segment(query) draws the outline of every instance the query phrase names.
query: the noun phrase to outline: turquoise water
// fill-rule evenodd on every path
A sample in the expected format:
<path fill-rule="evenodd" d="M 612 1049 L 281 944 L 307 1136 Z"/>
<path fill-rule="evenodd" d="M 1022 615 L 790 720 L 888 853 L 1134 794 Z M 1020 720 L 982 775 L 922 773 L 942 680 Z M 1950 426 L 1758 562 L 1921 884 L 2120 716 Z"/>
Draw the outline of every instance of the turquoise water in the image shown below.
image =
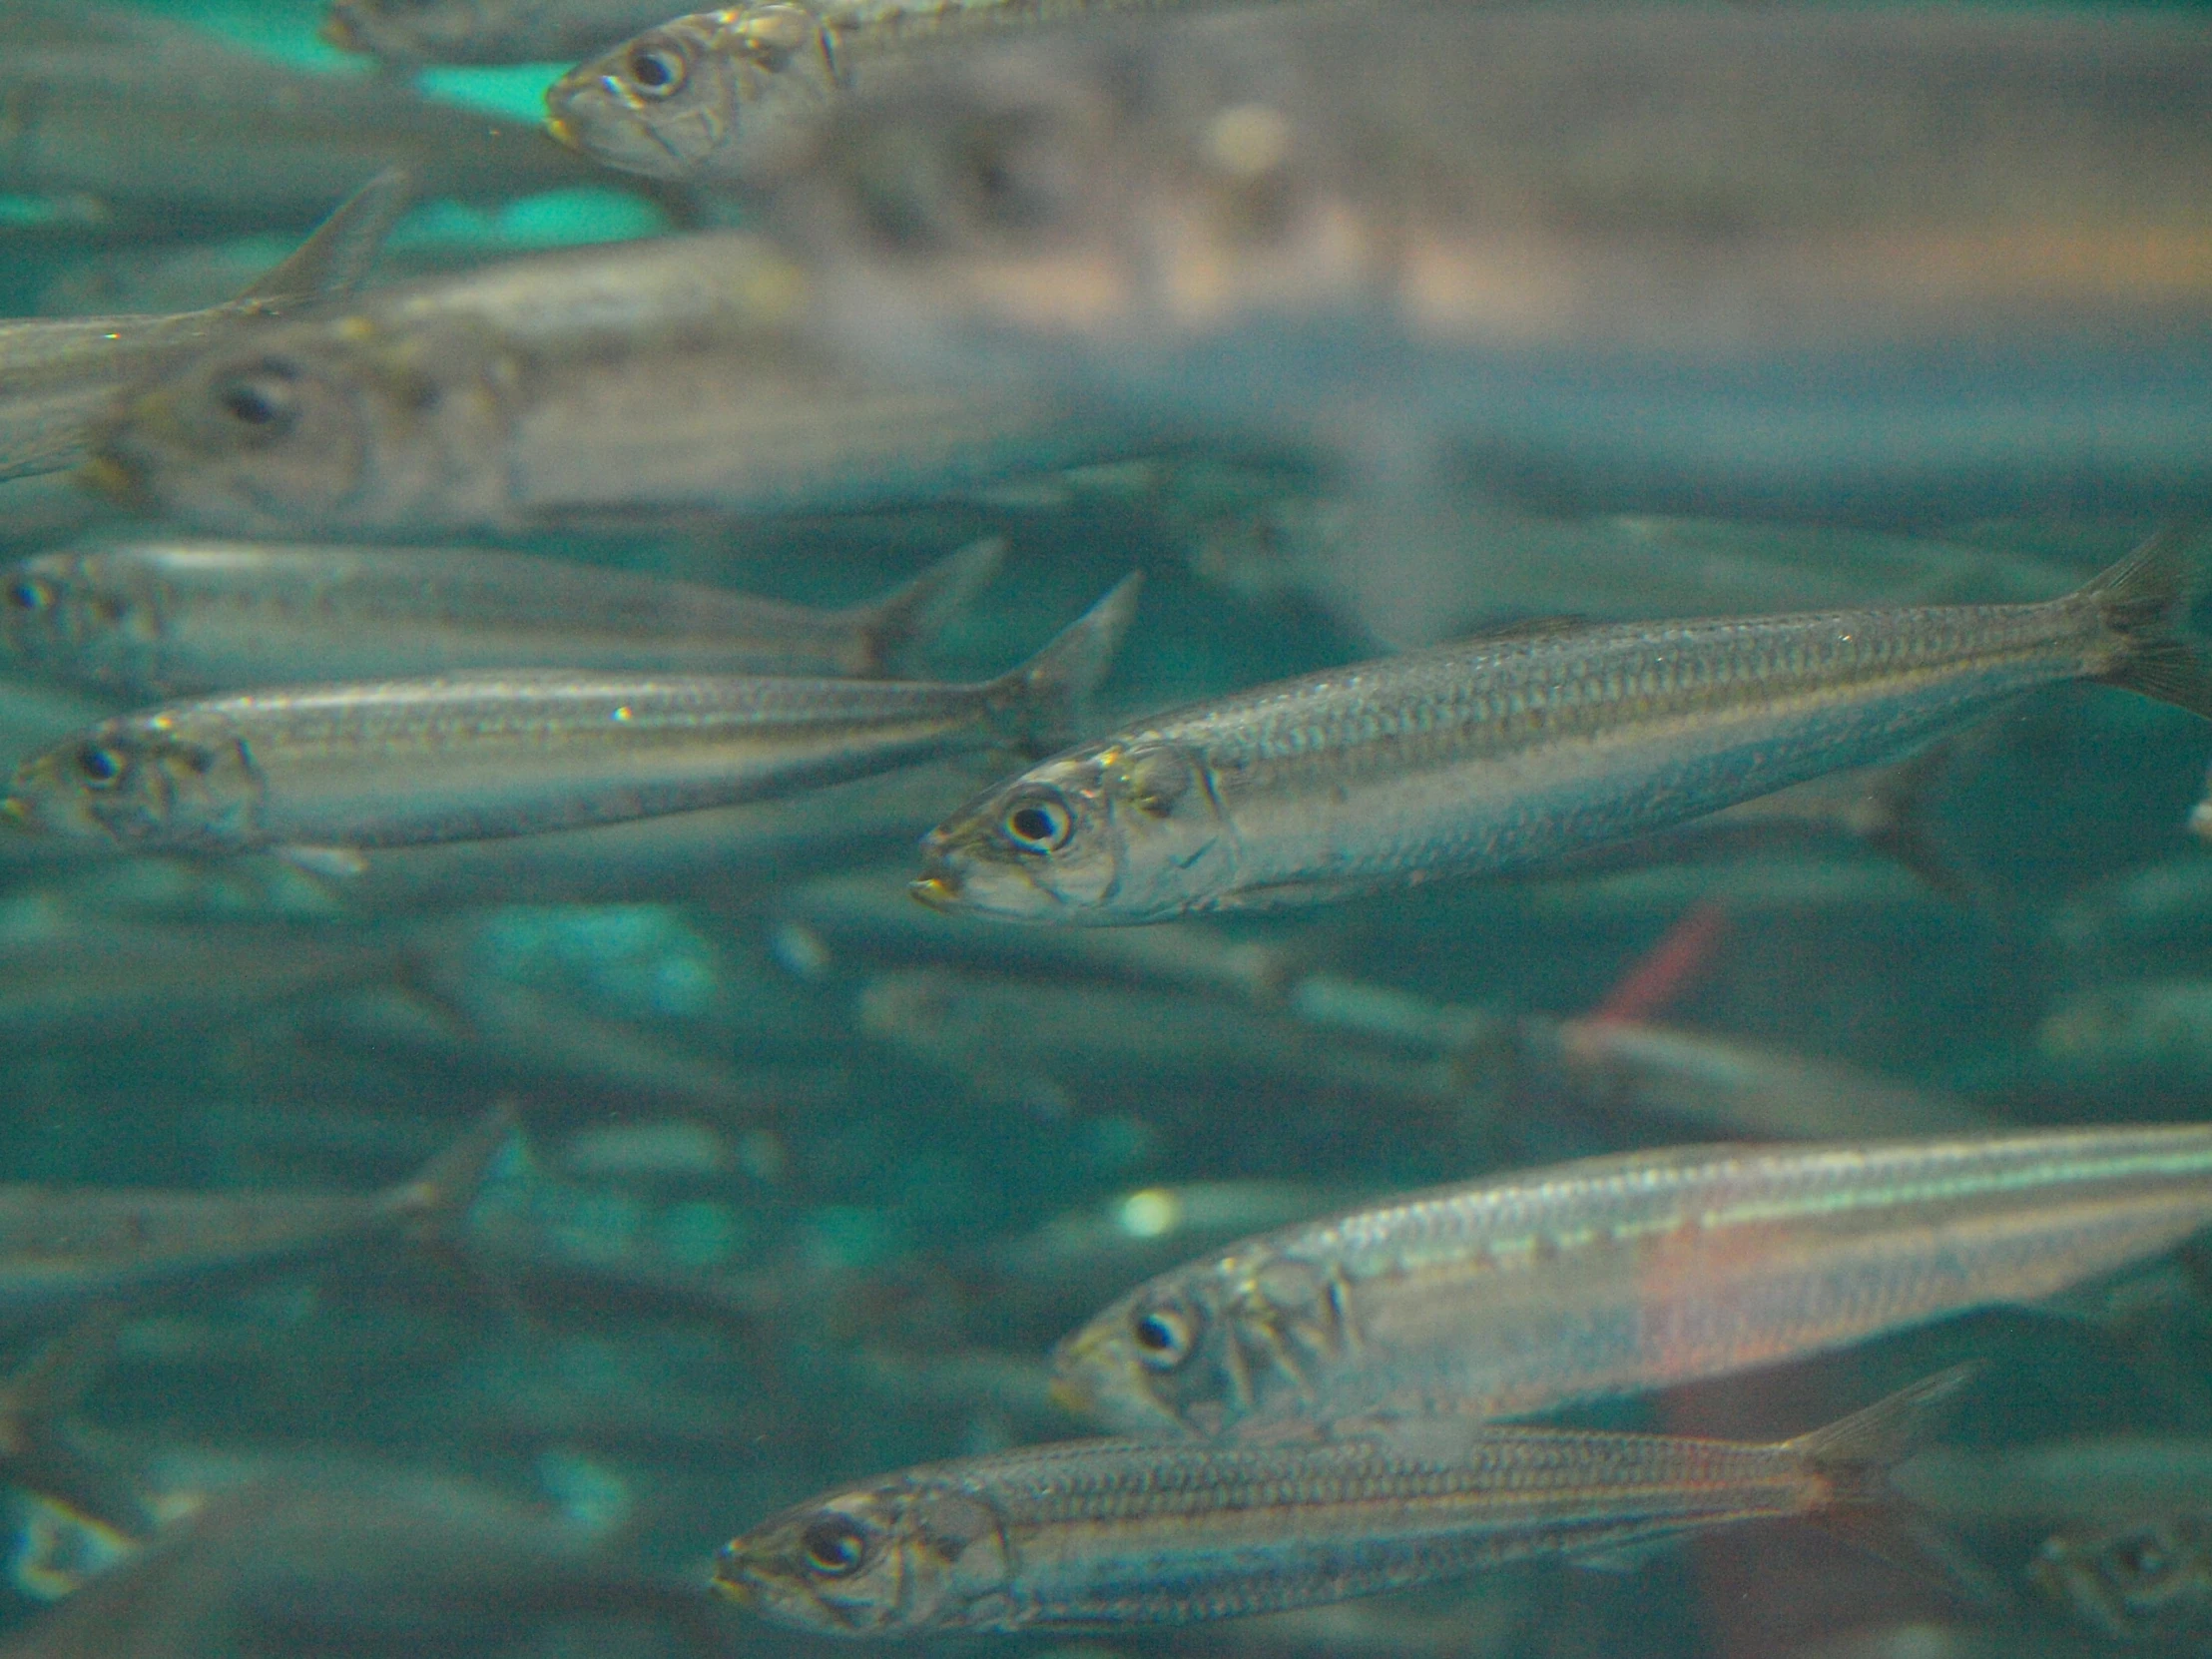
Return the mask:
<path fill-rule="evenodd" d="M 915 835 L 1008 768 L 990 758 L 762 808 L 660 837 L 560 838 L 374 857 L 357 877 L 262 857 L 127 856 L 12 837 L 0 850 L 0 1180 L 70 1188 L 365 1192 L 402 1179 L 498 1105 L 521 1125 L 457 1226 L 23 1315 L 6 1351 L 24 1365 L 90 1304 L 111 1308 L 55 1432 L 163 1518 L 151 1552 L 63 1507 L 85 1483 L 12 1464 L 0 1654 L 614 1656 L 831 1650 L 707 1598 L 714 1551 L 775 1508 L 879 1471 L 1084 1432 L 1048 1395 L 1050 1344 L 1139 1280 L 1225 1241 L 1373 1195 L 1603 1152 L 1778 1133 L 1756 1105 L 1700 1084 L 1685 1097 L 1562 1071 L 1540 1033 L 1632 991 L 1640 1018 L 1863 1073 L 2023 1127 L 2212 1117 L 2212 853 L 2186 830 L 2212 739 L 2189 715 L 2102 689 L 2034 693 L 1963 736 L 1915 800 L 1944 885 L 1834 832 L 1558 879 L 1456 882 L 1149 934 L 1003 931 L 908 904 Z M 2212 1280 L 2186 1251 L 2048 1309 L 1988 1309 L 1829 1355 L 1563 1415 L 1583 1425 L 1769 1439 L 1803 1431 L 1960 1359 L 1986 1367 L 1926 1481 L 1939 1525 L 2009 1598 L 1990 1607 L 1810 1525 L 1756 1525 L 1697 1538 L 1622 1574 L 1543 1564 L 1331 1609 L 1173 1630 L 1000 1638 L 1033 1653 L 1467 1656 L 2067 1655 L 2112 1648 L 2114 1632 L 2030 1575 L 2043 1541 L 2212 1511 L 2190 1472 L 2212 1443 Z M 1335 498 L 1303 469 L 1183 454 L 855 520 L 622 523 L 501 545 L 825 606 L 856 604 L 977 534 L 1008 537 L 1006 570 L 916 666 L 934 678 L 979 679 L 1020 660 L 1131 567 L 1147 573 L 1145 608 L 1101 701 L 1132 712 L 1375 654 L 1331 579 Z M 1455 628 L 1568 612 L 1605 619 L 2055 597 L 2124 553 L 2154 524 L 2145 514 L 1875 528 L 1543 514 L 1509 505 L 1484 522 L 1504 555 Z M 219 302 L 289 249 L 313 222 L 186 226 L 30 192 L 0 198 L 0 315 L 162 310 Z M 670 230 L 683 212 L 614 180 L 501 203 L 423 202 L 391 237 L 383 277 Z M 2073 1515 L 2001 1459 L 2026 1447 L 2155 1435 L 2171 1478 Z M 58 478 L 0 483 L 0 544 L 11 557 L 148 529 Z M 315 39 L 312 7 L 242 2 L 171 12 L 306 68 L 369 73 Z M 19 761 L 113 709 L 23 674 L 0 684 L 0 744 Z M 2212 1650 L 2212 1547 L 2184 1528 L 2164 1544 L 2205 1555 L 2135 1627 L 2140 1652 Z M 525 125 L 552 67 L 424 72 L 429 95 Z M 1849 1103 L 1812 1109 L 1830 1139 L 1858 1133 Z"/>

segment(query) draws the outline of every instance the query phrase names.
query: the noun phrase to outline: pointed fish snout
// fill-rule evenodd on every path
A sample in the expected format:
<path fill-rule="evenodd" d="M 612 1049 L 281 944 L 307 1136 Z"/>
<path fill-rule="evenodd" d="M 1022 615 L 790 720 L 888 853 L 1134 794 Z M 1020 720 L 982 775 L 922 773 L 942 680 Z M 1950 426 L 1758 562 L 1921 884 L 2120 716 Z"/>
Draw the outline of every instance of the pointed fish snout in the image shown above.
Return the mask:
<path fill-rule="evenodd" d="M 933 909 L 949 909 L 958 904 L 961 896 L 960 884 L 957 877 L 947 872 L 935 872 L 919 876 L 910 882 L 908 890 L 916 900 Z"/>

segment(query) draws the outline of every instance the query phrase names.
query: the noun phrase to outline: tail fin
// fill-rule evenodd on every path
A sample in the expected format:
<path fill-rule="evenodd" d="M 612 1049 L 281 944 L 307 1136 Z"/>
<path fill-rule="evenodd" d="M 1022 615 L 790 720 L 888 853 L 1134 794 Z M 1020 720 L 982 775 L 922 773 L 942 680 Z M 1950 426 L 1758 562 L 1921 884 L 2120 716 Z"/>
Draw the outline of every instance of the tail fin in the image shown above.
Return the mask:
<path fill-rule="evenodd" d="M 990 683 L 986 690 L 992 717 L 1008 744 L 1038 759 L 1073 740 L 1083 720 L 1085 703 L 1105 676 L 1134 615 L 1143 576 L 1133 571 L 1022 667 Z"/>
<path fill-rule="evenodd" d="M 157 1525 L 141 1491 L 123 1472 L 80 1448 L 65 1432 L 63 1421 L 107 1363 L 121 1322 L 114 1309 L 97 1309 L 62 1336 L 49 1343 L 0 1384 L 0 1472 L 9 1482 L 45 1496 L 80 1516 L 132 1539 L 151 1537 Z"/>
<path fill-rule="evenodd" d="M 343 298 L 358 285 L 411 197 L 412 181 L 405 169 L 391 168 L 379 173 L 330 214 L 297 250 L 237 296 L 233 308 L 257 314 L 279 314 L 309 303 Z"/>
<path fill-rule="evenodd" d="M 434 1240 L 455 1226 L 471 1206 L 492 1165 L 517 1128 L 517 1116 L 511 1104 L 504 1101 L 487 1113 L 479 1123 L 434 1157 L 415 1175 L 385 1191 L 383 1210 L 425 1240 Z"/>
<path fill-rule="evenodd" d="M 1830 1501 L 1817 1517 L 1822 1524 L 1897 1565 L 1930 1573 L 1977 1603 L 1995 1607 L 2011 1599 L 2003 1585 L 1908 1505 L 1891 1481 L 1892 1472 L 1942 1427 L 1981 1369 L 1970 1362 L 1931 1376 L 1855 1413 L 1786 1442 L 1830 1482 Z"/>
<path fill-rule="evenodd" d="M 2093 603 L 2108 637 L 2091 667 L 2090 677 L 2184 709 L 2202 718 L 2212 719 L 2212 673 L 2176 630 L 2190 599 L 2194 570 L 2189 550 L 2200 534 L 2195 527 L 2162 529 L 2123 560 L 2079 590 L 2076 598 Z"/>
<path fill-rule="evenodd" d="M 916 577 L 867 604 L 843 613 L 857 626 L 863 652 L 851 671 L 862 676 L 880 675 L 903 648 L 938 636 L 969 604 L 1002 563 L 1007 544 L 1003 537 L 991 537 L 972 543 L 941 560 Z"/>

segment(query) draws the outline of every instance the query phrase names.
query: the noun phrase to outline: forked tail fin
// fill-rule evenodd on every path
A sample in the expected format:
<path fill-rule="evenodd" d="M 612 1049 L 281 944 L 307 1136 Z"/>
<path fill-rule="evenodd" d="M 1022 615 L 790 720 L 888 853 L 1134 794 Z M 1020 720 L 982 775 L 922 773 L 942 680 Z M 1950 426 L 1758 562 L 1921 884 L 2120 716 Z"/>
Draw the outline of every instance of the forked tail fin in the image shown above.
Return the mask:
<path fill-rule="evenodd" d="M 1926 1444 L 1946 1422 L 1981 1368 L 1969 1363 L 1930 1376 L 1857 1412 L 1786 1442 L 1831 1483 L 1829 1503 L 1815 1517 L 1820 1523 L 1895 1564 L 1935 1576 L 1969 1600 L 1998 1607 L 2012 1599 L 2003 1585 L 1909 1504 L 1891 1480 L 1894 1469 Z"/>
<path fill-rule="evenodd" d="M 332 212 L 293 253 L 238 295 L 231 308 L 244 312 L 275 315 L 312 303 L 344 298 L 360 283 L 392 228 L 409 203 L 413 182 L 404 169 L 390 168 L 375 176 Z"/>
<path fill-rule="evenodd" d="M 856 626 L 861 644 L 860 654 L 849 670 L 858 675 L 879 676 L 905 647 L 933 640 L 961 614 L 1001 565 L 1007 545 L 1003 537 L 989 537 L 965 546 L 879 598 L 842 614 Z"/>
<path fill-rule="evenodd" d="M 1141 573 L 1131 573 L 1029 661 L 985 688 L 992 716 L 1006 743 L 1036 760 L 1078 737 L 1089 697 L 1105 677 L 1132 620 L 1142 582 Z"/>
<path fill-rule="evenodd" d="M 2083 587 L 2076 597 L 2093 603 L 2107 636 L 2090 669 L 2090 677 L 2212 719 L 2212 674 L 2178 630 L 2190 600 L 2196 574 L 2191 550 L 2202 534 L 2197 526 L 2162 528 L 2127 557 Z"/>

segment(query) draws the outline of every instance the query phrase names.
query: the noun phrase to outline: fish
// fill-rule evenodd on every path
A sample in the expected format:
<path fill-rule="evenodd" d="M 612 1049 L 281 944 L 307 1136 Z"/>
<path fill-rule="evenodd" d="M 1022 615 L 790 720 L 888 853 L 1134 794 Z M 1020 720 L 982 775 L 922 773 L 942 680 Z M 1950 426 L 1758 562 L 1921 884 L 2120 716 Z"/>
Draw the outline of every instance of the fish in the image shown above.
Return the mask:
<path fill-rule="evenodd" d="M 1336 1425 L 1317 1441 L 1196 1445 L 1121 1439 L 1063 1442 L 918 1467 L 810 1500 L 738 1536 L 721 1552 L 716 1589 L 780 1624 L 841 1637 L 900 1638 L 933 1633 L 1173 1625 L 1310 1606 L 1430 1582 L 1541 1555 L 1614 1565 L 1688 1533 L 1764 1518 L 1831 1518 L 1841 1523 L 1894 1503 L 1886 1470 L 1924 1440 L 1974 1373 L 1966 1366 L 1925 1380 L 1856 1414 L 1793 1439 L 1762 1443 L 1610 1432 L 1484 1427 L 1459 1418 L 1382 1418 Z"/>
<path fill-rule="evenodd" d="M 1105 20 L 878 64 L 826 111 L 820 137 L 752 182 L 766 225 L 817 266 L 824 324 L 857 351 L 1008 381 L 1025 377 L 1251 441 L 1307 447 L 1342 478 L 1359 511 L 1339 583 L 1395 640 L 1462 597 L 1432 573 L 1464 559 L 1469 511 L 1503 500 L 1569 517 L 1626 511 L 1891 527 L 2002 516 L 2180 515 L 2212 506 L 2212 453 L 2201 443 L 2203 382 L 2212 368 L 2212 36 L 2201 20 L 1890 7 L 1414 7 L 1338 3 Z"/>
<path fill-rule="evenodd" d="M 341 301 L 358 285 L 408 200 L 406 174 L 389 169 L 356 191 L 288 258 L 225 304 L 181 313 L 0 321 L 0 481 L 62 470 L 83 462 L 86 430 L 118 392 L 245 326 L 319 303 Z"/>
<path fill-rule="evenodd" d="M 1061 1342 L 1054 1360 L 1066 1401 L 1123 1431 L 1170 1435 L 1246 1433 L 1287 1416 L 1342 1414 L 1414 1400 L 1501 1418 L 1775 1365 L 1989 1305 L 2030 1303 L 2177 1245 L 2212 1221 L 2212 1124 L 2028 1131 L 1775 1146 L 1694 1145 L 1585 1159 L 1383 1201 L 1240 1242 L 1138 1286 Z"/>
<path fill-rule="evenodd" d="M 39 554 L 0 573 L 0 652 L 31 673 L 137 702 L 297 682 L 408 678 L 500 668 L 874 677 L 903 649 L 933 637 L 961 611 L 1003 558 L 1003 541 L 978 541 L 872 602 L 840 610 L 808 609 L 699 585 L 539 557 L 482 550 L 273 545 L 160 538 L 116 539 L 80 550 Z"/>
<path fill-rule="evenodd" d="M 1119 9 L 1160 6 L 1160 0 L 769 0 L 661 20 L 564 73 L 546 92 L 547 126 L 553 137 L 616 170 L 669 180 L 744 178 L 805 141 L 813 122 L 851 80 L 857 62 L 984 33 L 1071 21 Z"/>
<path fill-rule="evenodd" d="M 585 1620 L 601 1642 L 612 1621 L 658 1623 L 700 1659 L 727 1651 L 728 1621 L 696 1585 L 624 1560 L 592 1531 L 541 1506 L 517 1502 L 471 1480 L 398 1470 L 325 1465 L 268 1472 L 235 1489 L 216 1492 L 146 1548 L 0 1639 L 4 1659 L 278 1659 L 314 1652 L 397 1656 L 438 1651 L 556 1622 Z"/>
<path fill-rule="evenodd" d="M 1013 921 L 1120 925 L 1353 896 L 1445 874 L 1519 870 L 1652 833 L 1832 772 L 1869 765 L 1969 722 L 2020 691 L 2077 680 L 2116 685 L 2212 719 L 2212 679 L 2174 629 L 2189 588 L 2185 535 L 2162 533 L 2069 597 L 2036 605 L 1842 611 L 1791 616 L 1537 629 L 1334 669 L 1167 711 L 1057 755 L 972 801 L 927 836 L 914 896 L 932 905 Z"/>
<path fill-rule="evenodd" d="M 369 54 L 388 64 L 509 64 L 569 61 L 656 24 L 668 15 L 668 0 L 331 0 L 320 37 L 347 51 Z"/>
<path fill-rule="evenodd" d="M 214 1274 L 309 1257 L 338 1247 L 382 1237 L 430 1235 L 451 1227 L 466 1211 L 491 1164 L 514 1132 L 510 1114 L 503 1109 L 491 1113 L 412 1176 L 377 1192 L 361 1194 L 285 1191 L 201 1192 L 107 1187 L 63 1188 L 18 1184 L 0 1185 L 0 1308 L 18 1316 L 76 1308 L 91 1300 L 137 1294 Z"/>
<path fill-rule="evenodd" d="M 2212 1638 L 2212 1514 L 2200 1511 L 2132 1524 L 2082 1527 L 2052 1534 L 2041 1545 L 2028 1575 L 2045 1599 L 2100 1634 L 2117 1641 L 2174 1643 Z"/>
<path fill-rule="evenodd" d="M 22 828 L 108 840 L 123 847 L 229 853 L 276 847 L 346 869 L 363 849 L 507 837 L 769 799 L 967 751 L 1006 747 L 1036 752 L 1062 738 L 1106 669 L 1135 609 L 1139 579 L 1132 574 L 1027 663 L 994 680 L 973 684 L 725 676 L 594 675 L 539 670 L 282 688 L 158 707 L 111 720 L 21 767 L 0 812 Z"/>
<path fill-rule="evenodd" d="M 84 479 L 126 505 L 222 533 L 256 536 L 499 533 L 636 523 L 641 516 L 841 510 L 933 499 L 1150 440 L 1124 424 L 1033 394 L 851 366 L 811 332 L 808 278 L 785 255 L 754 235 L 709 232 L 542 255 L 377 290 L 343 313 L 285 324 L 198 358 L 126 399 L 98 429 Z"/>
<path fill-rule="evenodd" d="M 46 19 L 36 32 L 0 53 L 0 192 L 56 200 L 90 199 L 110 216 L 171 236 L 191 227 L 242 226 L 256 232 L 312 221 L 363 179 L 391 166 L 406 169 L 423 198 L 499 204 L 517 195 L 607 183 L 610 176 L 526 126 L 424 99 L 396 79 L 346 76 L 301 69 L 137 7 L 15 8 L 9 14 Z M 0 40 L 9 36 L 9 18 L 0 18 Z"/>

